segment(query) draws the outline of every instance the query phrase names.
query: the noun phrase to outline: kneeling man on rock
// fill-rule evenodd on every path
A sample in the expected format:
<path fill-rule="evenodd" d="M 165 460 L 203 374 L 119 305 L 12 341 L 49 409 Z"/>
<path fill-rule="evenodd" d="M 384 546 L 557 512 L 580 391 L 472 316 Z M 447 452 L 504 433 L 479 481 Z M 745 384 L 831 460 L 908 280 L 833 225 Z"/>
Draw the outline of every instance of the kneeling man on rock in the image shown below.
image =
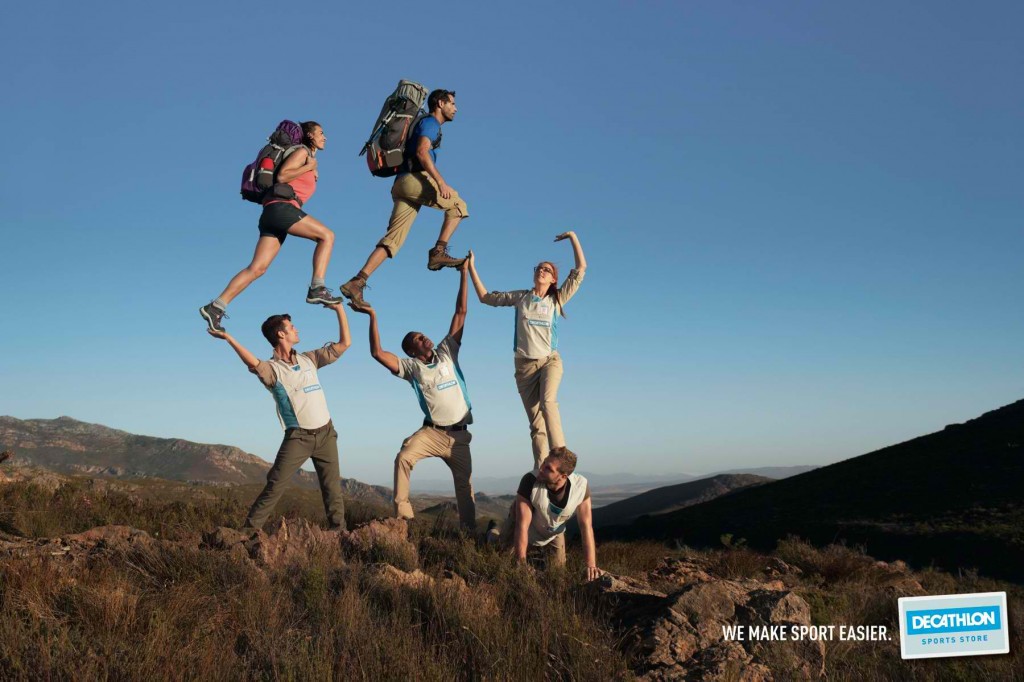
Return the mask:
<path fill-rule="evenodd" d="M 600 576 L 602 572 L 596 565 L 596 550 L 592 522 L 592 507 L 588 481 L 581 475 L 574 473 L 578 457 L 565 447 L 553 448 L 536 473 L 530 472 L 521 479 L 516 498 L 504 523 L 498 541 L 502 547 L 513 547 L 519 562 L 526 562 L 528 549 L 537 548 L 546 554 L 548 565 L 564 566 L 566 561 L 565 540 L 566 525 L 573 515 L 577 515 L 586 563 L 586 578 L 589 582 Z"/>

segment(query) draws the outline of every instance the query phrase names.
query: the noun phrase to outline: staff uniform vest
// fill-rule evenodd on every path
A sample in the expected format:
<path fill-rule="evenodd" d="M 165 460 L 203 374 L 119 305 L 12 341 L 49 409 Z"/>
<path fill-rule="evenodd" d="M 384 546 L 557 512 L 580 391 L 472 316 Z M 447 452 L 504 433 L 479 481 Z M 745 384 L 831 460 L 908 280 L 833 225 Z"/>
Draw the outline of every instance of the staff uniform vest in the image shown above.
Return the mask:
<path fill-rule="evenodd" d="M 570 487 L 569 497 L 564 508 L 556 507 L 551 500 L 547 487 L 539 481 L 535 483 L 531 493 L 530 500 L 533 510 L 531 522 L 528 532 L 528 541 L 531 546 L 543 546 L 552 541 L 556 536 L 565 532 L 566 525 L 585 498 L 588 487 L 587 478 L 574 473 L 567 476 Z"/>
<path fill-rule="evenodd" d="M 462 372 L 458 362 L 460 344 L 451 336 L 446 336 L 444 340 L 435 347 L 434 362 L 424 363 L 416 358 L 400 358 L 397 376 L 408 381 L 416 393 L 417 399 L 426 419 L 439 426 L 450 426 L 458 424 L 471 424 L 473 420 L 471 411 L 472 407 Z"/>
<path fill-rule="evenodd" d="M 325 425 L 331 419 L 328 409 L 324 392 L 319 382 L 316 363 L 303 353 L 296 353 L 294 364 L 284 362 L 274 357 L 266 361 L 270 366 L 276 379 L 274 386 L 266 386 L 274 397 L 279 418 L 284 429 L 295 428 L 315 429 Z"/>

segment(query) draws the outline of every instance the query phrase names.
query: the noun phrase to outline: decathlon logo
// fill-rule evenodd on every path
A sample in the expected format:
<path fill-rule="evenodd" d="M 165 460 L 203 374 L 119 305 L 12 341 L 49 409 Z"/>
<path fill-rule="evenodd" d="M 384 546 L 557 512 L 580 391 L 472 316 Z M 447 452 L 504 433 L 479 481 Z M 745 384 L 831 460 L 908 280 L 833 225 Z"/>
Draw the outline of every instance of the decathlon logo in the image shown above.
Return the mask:
<path fill-rule="evenodd" d="M 1009 647 L 1005 592 L 904 598 L 899 599 L 900 633 L 902 658 L 917 658 L 1008 653 Z"/>
<path fill-rule="evenodd" d="M 303 388 L 303 392 L 306 393 L 322 390 L 319 384 L 308 386 Z"/>
<path fill-rule="evenodd" d="M 443 390 L 451 387 L 457 384 L 457 380 L 452 380 L 447 382 L 437 385 L 437 390 Z"/>
<path fill-rule="evenodd" d="M 974 608 L 946 609 L 926 611 L 907 611 L 908 634 L 963 632 L 970 631 L 995 630 L 1001 627 L 999 607 L 993 606 L 985 608 Z"/>

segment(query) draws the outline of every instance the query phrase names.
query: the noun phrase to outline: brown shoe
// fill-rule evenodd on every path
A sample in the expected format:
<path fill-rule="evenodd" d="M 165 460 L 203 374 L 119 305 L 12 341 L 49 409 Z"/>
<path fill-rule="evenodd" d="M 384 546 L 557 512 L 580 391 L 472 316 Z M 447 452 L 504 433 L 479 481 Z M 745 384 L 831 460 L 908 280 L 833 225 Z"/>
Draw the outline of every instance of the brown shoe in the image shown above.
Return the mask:
<path fill-rule="evenodd" d="M 353 278 L 340 287 L 340 291 L 344 296 L 350 300 L 350 304 L 353 309 L 359 311 L 366 311 L 372 308 L 370 305 L 363 297 L 363 291 L 366 286 L 366 281 L 359 278 Z"/>
<path fill-rule="evenodd" d="M 457 268 L 461 266 L 466 258 L 453 258 L 448 252 L 447 247 L 441 247 L 435 246 L 429 251 L 428 258 L 428 270 L 437 271 L 445 267 Z"/>

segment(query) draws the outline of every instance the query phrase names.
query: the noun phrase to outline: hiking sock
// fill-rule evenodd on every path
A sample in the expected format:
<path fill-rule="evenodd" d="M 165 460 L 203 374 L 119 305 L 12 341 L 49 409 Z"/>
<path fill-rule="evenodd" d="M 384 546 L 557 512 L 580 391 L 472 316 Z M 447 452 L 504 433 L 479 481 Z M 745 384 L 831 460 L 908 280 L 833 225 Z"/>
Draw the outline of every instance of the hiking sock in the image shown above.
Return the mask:
<path fill-rule="evenodd" d="M 310 289 L 315 289 L 321 287 L 326 287 L 326 281 L 324 277 L 319 277 L 313 276 L 311 282 Z"/>
<path fill-rule="evenodd" d="M 353 279 L 360 280 L 365 284 L 368 280 L 369 275 L 364 270 L 360 270 L 357 274 Z"/>
<path fill-rule="evenodd" d="M 437 240 L 437 241 L 434 248 L 436 250 L 442 250 L 447 247 L 448 242 L 443 240 Z"/>
<path fill-rule="evenodd" d="M 227 304 L 219 296 L 211 302 L 213 306 L 220 310 L 222 312 L 226 312 Z"/>

